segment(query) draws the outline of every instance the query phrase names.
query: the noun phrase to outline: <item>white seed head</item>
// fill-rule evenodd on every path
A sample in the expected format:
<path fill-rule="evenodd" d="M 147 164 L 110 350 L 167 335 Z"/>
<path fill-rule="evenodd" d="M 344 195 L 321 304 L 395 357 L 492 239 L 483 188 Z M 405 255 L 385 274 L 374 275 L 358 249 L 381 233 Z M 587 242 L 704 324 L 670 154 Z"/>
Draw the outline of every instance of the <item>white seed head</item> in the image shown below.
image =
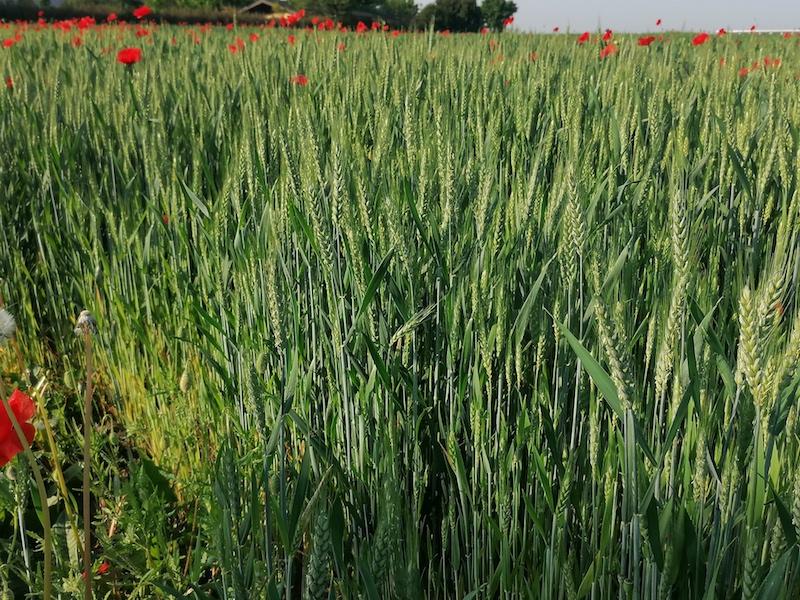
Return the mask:
<path fill-rule="evenodd" d="M 87 310 L 83 310 L 79 316 L 75 330 L 75 335 L 93 334 L 97 332 L 96 322 L 91 313 Z"/>
<path fill-rule="evenodd" d="M 14 317 L 9 312 L 4 309 L 0 309 L 0 346 L 4 345 L 14 336 L 16 329 L 16 325 Z"/>

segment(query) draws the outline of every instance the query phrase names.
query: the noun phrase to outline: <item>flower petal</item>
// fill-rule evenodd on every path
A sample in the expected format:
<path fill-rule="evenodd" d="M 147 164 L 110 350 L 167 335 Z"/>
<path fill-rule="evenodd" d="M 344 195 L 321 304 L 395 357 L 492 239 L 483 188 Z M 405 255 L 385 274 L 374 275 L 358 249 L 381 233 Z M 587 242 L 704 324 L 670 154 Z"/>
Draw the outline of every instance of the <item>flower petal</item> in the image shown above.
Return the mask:
<path fill-rule="evenodd" d="M 17 389 L 15 389 L 10 398 L 9 403 L 17 419 L 20 423 L 28 421 L 32 418 L 35 413 L 35 403 L 31 397 Z"/>

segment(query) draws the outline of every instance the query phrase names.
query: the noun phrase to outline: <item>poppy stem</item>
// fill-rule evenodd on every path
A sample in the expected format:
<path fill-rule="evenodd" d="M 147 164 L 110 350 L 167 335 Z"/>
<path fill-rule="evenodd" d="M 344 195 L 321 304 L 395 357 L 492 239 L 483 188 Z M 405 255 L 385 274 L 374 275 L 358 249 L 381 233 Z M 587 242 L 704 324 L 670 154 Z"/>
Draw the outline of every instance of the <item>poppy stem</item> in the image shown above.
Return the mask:
<path fill-rule="evenodd" d="M 66 515 L 77 546 L 78 552 L 82 557 L 83 553 L 83 544 L 78 533 L 80 529 L 78 523 L 78 518 L 72 508 L 72 506 L 66 499 L 70 496 L 65 479 L 59 463 L 59 450 L 55 440 L 55 436 L 48 420 L 48 415 L 45 407 L 41 404 L 40 409 L 50 453 L 50 460 L 51 476 L 59 489 L 63 498 L 65 499 L 64 504 Z"/>
<path fill-rule="evenodd" d="M 52 541 L 50 515 L 46 490 L 39 466 L 25 435 L 6 397 L 4 386 L 0 382 L 0 397 L 4 408 L 20 441 L 24 453 L 34 475 L 40 500 L 44 545 L 44 579 L 43 600 L 49 600 L 51 596 L 52 581 Z"/>
<path fill-rule="evenodd" d="M 85 600 L 91 600 L 92 596 L 91 565 L 91 507 L 90 488 L 91 466 L 91 421 L 93 386 L 93 359 L 91 333 L 85 329 L 83 335 L 86 360 L 86 381 L 83 416 L 84 442 L 83 452 L 84 456 L 83 475 L 83 509 L 84 531 L 83 556 L 85 579 Z"/>

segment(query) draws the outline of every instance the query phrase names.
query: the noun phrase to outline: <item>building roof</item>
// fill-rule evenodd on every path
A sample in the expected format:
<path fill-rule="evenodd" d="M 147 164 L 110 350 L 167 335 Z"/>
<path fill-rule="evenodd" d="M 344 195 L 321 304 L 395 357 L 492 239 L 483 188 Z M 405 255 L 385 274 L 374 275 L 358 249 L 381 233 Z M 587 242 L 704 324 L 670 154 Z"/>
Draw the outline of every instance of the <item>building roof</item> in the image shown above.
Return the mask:
<path fill-rule="evenodd" d="M 292 8 L 288 3 L 282 0 L 256 0 L 256 1 L 239 9 L 239 12 L 246 12 L 251 11 L 260 7 L 269 8 L 270 12 L 281 13 L 291 12 Z"/>

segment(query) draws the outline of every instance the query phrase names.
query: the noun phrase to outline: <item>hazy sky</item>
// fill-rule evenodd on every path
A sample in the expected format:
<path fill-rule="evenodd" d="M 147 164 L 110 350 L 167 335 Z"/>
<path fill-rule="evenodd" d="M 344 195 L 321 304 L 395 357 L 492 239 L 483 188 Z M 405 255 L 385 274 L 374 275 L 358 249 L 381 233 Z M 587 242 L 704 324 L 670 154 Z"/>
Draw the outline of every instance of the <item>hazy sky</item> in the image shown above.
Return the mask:
<path fill-rule="evenodd" d="M 662 29 L 715 30 L 722 26 L 731 29 L 747 29 L 753 24 L 760 28 L 800 28 L 800 0 L 602 0 L 560 0 L 552 1 L 530 0 L 515 0 L 518 7 L 517 19 L 519 28 L 529 30 L 550 30 L 557 25 L 563 30 L 568 26 L 573 30 L 595 29 L 599 27 L 617 30 L 641 31 L 654 30 L 656 19 L 662 18 Z"/>
<path fill-rule="evenodd" d="M 571 31 L 595 30 L 599 27 L 622 31 L 656 31 L 655 20 L 661 17 L 663 29 L 714 30 L 723 27 L 730 29 L 746 29 L 755 24 L 760 28 L 800 28 L 800 0 L 558 0 L 515 0 L 518 7 L 515 24 L 518 29 L 534 31 L 550 31 L 556 25 L 564 32 L 568 27 Z"/>

